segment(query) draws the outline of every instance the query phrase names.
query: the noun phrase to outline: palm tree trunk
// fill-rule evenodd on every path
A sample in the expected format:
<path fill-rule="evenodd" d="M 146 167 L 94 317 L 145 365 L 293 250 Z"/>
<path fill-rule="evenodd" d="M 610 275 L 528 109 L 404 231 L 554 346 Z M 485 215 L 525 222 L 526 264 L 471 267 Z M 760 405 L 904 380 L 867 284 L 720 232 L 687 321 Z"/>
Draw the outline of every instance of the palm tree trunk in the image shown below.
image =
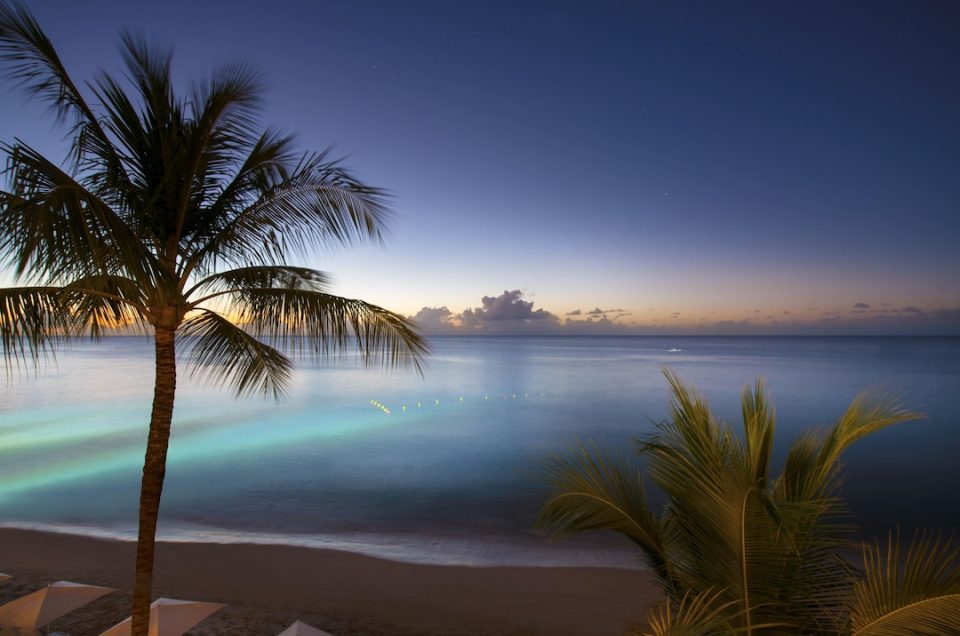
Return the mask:
<path fill-rule="evenodd" d="M 155 344 L 156 360 L 155 390 L 140 494 L 138 535 L 132 610 L 131 636 L 147 636 L 149 627 L 149 607 L 151 602 L 156 528 L 164 478 L 176 383 L 175 332 L 173 328 L 156 326 L 155 331 Z"/>

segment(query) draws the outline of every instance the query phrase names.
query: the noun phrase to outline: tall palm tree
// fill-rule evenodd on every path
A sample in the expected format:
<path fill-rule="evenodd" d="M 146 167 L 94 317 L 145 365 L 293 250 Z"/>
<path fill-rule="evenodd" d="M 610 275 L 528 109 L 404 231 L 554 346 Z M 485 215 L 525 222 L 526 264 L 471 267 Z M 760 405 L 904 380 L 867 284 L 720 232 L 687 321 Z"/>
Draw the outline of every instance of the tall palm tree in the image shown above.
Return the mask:
<path fill-rule="evenodd" d="M 743 436 L 713 415 L 706 401 L 672 373 L 665 372 L 672 391 L 671 417 L 652 435 L 638 441 L 638 453 L 646 459 L 646 473 L 663 494 L 666 503 L 657 509 L 648 502 L 641 469 L 606 448 L 581 445 L 571 456 L 554 458 L 544 469 L 553 492 L 539 514 L 539 523 L 562 535 L 603 529 L 621 533 L 634 543 L 666 592 L 668 602 L 650 617 L 651 635 L 688 636 L 730 634 L 848 634 L 857 636 L 960 635 L 960 572 L 957 549 L 929 534 L 920 534 L 904 554 L 895 538 L 885 547 L 864 542 L 859 565 L 845 558 L 853 545 L 840 494 L 840 457 L 851 444 L 886 427 L 920 417 L 876 394 L 859 395 L 832 428 L 805 432 L 790 446 L 781 474 L 771 474 L 775 416 L 760 380 L 742 393 Z"/>
<path fill-rule="evenodd" d="M 80 91 L 33 16 L 19 4 L 0 4 L 0 60 L 7 63 L 8 75 L 68 124 L 72 147 L 62 167 L 19 139 L 1 147 L 8 160 L 8 189 L 0 192 L 0 255 L 22 286 L 0 289 L 0 336 L 8 369 L 41 361 L 67 339 L 82 334 L 97 338 L 111 328 L 140 329 L 154 337 L 156 362 L 155 388 L 142 480 L 132 616 L 133 635 L 147 634 L 156 529 L 176 388 L 176 349 L 202 375 L 227 384 L 239 395 L 257 392 L 280 397 L 291 373 L 291 352 L 327 357 L 355 342 L 367 363 L 419 365 L 428 348 L 414 326 L 398 315 L 363 301 L 332 296 L 325 273 L 287 264 L 290 257 L 304 257 L 317 249 L 381 239 L 389 216 L 383 191 L 363 184 L 325 153 L 298 155 L 289 136 L 258 128 L 255 116 L 260 94 L 258 76 L 244 65 L 226 66 L 178 96 L 171 81 L 171 53 L 149 46 L 142 38 L 123 34 L 121 49 L 127 76 L 117 77 L 101 71 Z"/>

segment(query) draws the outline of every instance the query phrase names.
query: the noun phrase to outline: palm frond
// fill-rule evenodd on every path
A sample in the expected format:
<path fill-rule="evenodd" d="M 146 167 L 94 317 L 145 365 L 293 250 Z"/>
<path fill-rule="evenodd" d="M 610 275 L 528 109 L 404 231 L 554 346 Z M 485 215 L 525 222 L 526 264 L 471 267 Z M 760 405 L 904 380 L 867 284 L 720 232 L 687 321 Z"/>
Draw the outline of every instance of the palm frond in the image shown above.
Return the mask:
<path fill-rule="evenodd" d="M 113 150 L 125 168 L 126 181 L 118 183 L 106 162 L 88 162 L 83 172 L 85 180 L 95 192 L 105 197 L 121 197 L 123 206 L 131 211 L 143 208 L 146 202 L 142 198 L 142 193 L 147 187 L 149 161 L 146 152 L 149 136 L 137 106 L 118 79 L 104 72 L 98 72 L 90 86 L 104 113 L 102 125 L 111 135 L 115 145 Z M 91 144 L 88 154 L 93 158 L 102 157 L 102 152 L 95 139 L 86 143 Z"/>
<path fill-rule="evenodd" d="M 760 488 L 765 487 L 769 476 L 769 471 L 775 428 L 775 413 L 772 405 L 768 402 L 762 380 L 758 378 L 752 390 L 748 387 L 742 392 L 741 401 L 746 450 L 747 467 L 755 482 Z"/>
<path fill-rule="evenodd" d="M 182 111 L 174 95 L 171 77 L 172 51 L 151 44 L 142 34 L 126 31 L 121 34 L 121 54 L 127 70 L 128 77 L 137 89 L 144 109 L 143 118 L 151 124 L 150 129 L 161 134 L 163 124 L 178 123 L 183 122 Z"/>
<path fill-rule="evenodd" d="M 190 347 L 189 361 L 194 376 L 229 385 L 237 396 L 256 393 L 271 394 L 278 399 L 283 395 L 292 372 L 292 363 L 287 357 L 272 347 L 261 342 L 225 318 L 212 311 L 204 310 L 198 315 L 187 319 L 181 327 L 182 342 Z"/>
<path fill-rule="evenodd" d="M 190 103 L 195 124 L 192 144 L 195 154 L 190 163 L 197 166 L 194 175 L 214 178 L 216 183 L 229 176 L 244 159 L 260 138 L 256 125 L 255 115 L 261 102 L 261 74 L 245 64 L 235 64 L 221 67 L 204 82 L 195 83 L 191 92 Z M 203 185 L 203 180 L 198 178 L 195 185 Z"/>
<path fill-rule="evenodd" d="M 224 261 L 231 264 L 248 264 L 253 257 L 261 264 L 284 261 L 291 256 L 306 257 L 314 251 L 369 240 L 382 241 L 390 215 L 384 191 L 361 183 L 326 153 L 305 156 L 297 165 L 279 172 L 282 179 L 278 182 L 262 184 L 268 189 L 258 189 L 253 200 L 243 200 L 244 208 L 229 211 L 210 228 L 205 239 L 190 257 L 190 267 L 203 269 L 211 261 Z"/>
<path fill-rule="evenodd" d="M 112 274 L 122 271 L 131 277 L 146 281 L 153 277 L 155 261 L 137 237 L 112 208 L 32 148 L 23 144 L 3 147 L 9 158 L 12 192 L 0 192 L 0 249 L 18 277 L 28 273 L 34 278 L 42 281 L 101 274 Z"/>
<path fill-rule="evenodd" d="M 848 447 L 859 439 L 893 425 L 926 417 L 922 414 L 908 411 L 895 399 L 879 391 L 866 391 L 857 396 L 840 419 L 827 435 L 821 449 L 820 463 L 825 466 L 834 464 Z"/>
<path fill-rule="evenodd" d="M 272 265 L 270 266 L 252 266 L 216 273 L 196 283 L 185 295 L 189 298 L 195 295 L 207 294 L 211 297 L 242 289 L 285 289 L 324 292 L 330 287 L 330 277 L 326 273 L 308 268 L 282 265 Z M 200 299 L 192 302 L 200 303 L 204 299 Z"/>
<path fill-rule="evenodd" d="M 240 288 L 221 298 L 227 299 L 228 307 L 227 312 L 242 326 L 255 336 L 263 338 L 272 345 L 294 352 L 326 357 L 345 352 L 352 345 L 359 351 L 365 363 L 389 366 L 412 365 L 420 373 L 423 359 L 430 348 L 412 323 L 399 315 L 372 304 L 305 288 L 269 288 Z"/>
<path fill-rule="evenodd" d="M 56 349 L 72 337 L 87 336 L 97 340 L 108 331 L 123 330 L 143 331 L 146 325 L 142 308 L 137 308 L 136 287 L 131 281 L 112 277 L 90 277 L 77 280 L 66 286 L 0 288 L 0 340 L 7 369 L 31 363 L 35 365 L 42 359 L 55 354 Z"/>
<path fill-rule="evenodd" d="M 18 288 L 0 288 L 0 341 L 7 370 L 31 363 L 36 365 L 41 359 L 54 353 L 56 347 L 72 334 L 75 324 L 65 305 L 62 290 L 58 287 L 22 287 Z"/>
<path fill-rule="evenodd" d="M 599 530 L 619 532 L 641 548 L 645 561 L 661 578 L 666 585 L 671 585 L 672 576 L 659 522 L 649 507 L 642 479 L 637 469 L 629 465 L 624 458 L 604 448 L 579 445 L 570 456 L 555 458 L 542 467 L 543 480 L 550 488 L 549 498 L 538 513 L 537 523 L 559 535 L 564 535 Z"/>
<path fill-rule="evenodd" d="M 60 121 L 74 115 L 73 128 L 70 133 L 73 141 L 72 158 L 75 166 L 85 165 L 85 155 L 92 150 L 101 161 L 109 166 L 117 182 L 125 181 L 122 165 L 96 115 L 90 107 L 69 75 L 50 41 L 29 11 L 20 3 L 5 3 L 0 6 L 0 60 L 8 65 L 7 76 L 24 87 L 27 92 L 48 103 Z"/>
<path fill-rule="evenodd" d="M 857 396 L 836 424 L 824 433 L 813 432 L 800 437 L 789 451 L 783 475 L 778 485 L 782 497 L 791 501 L 806 501 L 833 497 L 839 485 L 839 462 L 843 454 L 852 444 L 866 436 L 896 424 L 923 418 L 923 415 L 906 410 L 900 404 L 881 393 L 875 392 L 864 392 Z"/>
<path fill-rule="evenodd" d="M 219 233 L 232 231 L 229 220 L 253 202 L 263 193 L 278 187 L 286 177 L 289 166 L 295 163 L 292 147 L 292 138 L 268 129 L 259 136 L 244 157 L 237 159 L 239 166 L 230 178 L 221 180 L 216 189 L 210 188 L 210 197 L 186 222 L 183 229 L 185 239 L 184 252 L 187 256 L 181 264 L 181 274 L 189 277 L 202 262 L 201 273 L 213 271 L 218 267 L 218 258 L 235 265 L 244 261 L 244 250 L 230 248 L 230 236 L 214 240 Z M 258 252 L 246 261 L 257 261 Z M 260 263 L 269 262 L 261 258 Z"/>
<path fill-rule="evenodd" d="M 808 474 L 822 464 L 822 438 L 816 435 L 800 439 L 791 450 L 784 477 L 770 481 L 769 470 L 775 424 L 773 411 L 760 382 L 743 393 L 744 440 L 738 439 L 727 425 L 715 419 L 705 399 L 668 371 L 666 375 L 673 394 L 671 419 L 659 425 L 656 433 L 640 441 L 639 451 L 648 458 L 648 472 L 655 484 L 668 495 L 666 528 L 675 554 L 682 556 L 675 568 L 676 576 L 696 592 L 719 585 L 723 600 L 735 603 L 741 618 L 730 622 L 750 627 L 773 622 L 789 625 L 798 632 L 820 625 L 837 625 L 841 604 L 837 594 L 849 581 L 849 568 L 835 555 L 843 543 L 843 527 L 838 520 L 842 509 L 829 490 L 809 491 L 806 497 L 790 496 L 784 485 L 794 479 L 797 472 Z"/>
<path fill-rule="evenodd" d="M 62 288 L 67 305 L 84 332 L 96 339 L 108 332 L 126 332 L 145 333 L 147 325 L 147 311 L 144 290 L 136 281 L 119 276 L 97 275 L 73 280 Z"/>
<path fill-rule="evenodd" d="M 677 602 L 667 601 L 648 615 L 649 629 L 643 636 L 732 636 L 749 632 L 748 628 L 736 626 L 730 619 L 731 615 L 736 618 L 736 601 L 722 602 L 723 590 L 707 589 L 699 593 L 686 592 Z"/>
<path fill-rule="evenodd" d="M 899 536 L 888 538 L 886 549 L 877 544 L 865 544 L 863 549 L 864 571 L 862 579 L 855 585 L 850 617 L 852 636 L 947 636 L 960 634 L 960 548 L 934 534 L 920 532 L 916 535 L 904 554 L 901 550 Z"/>

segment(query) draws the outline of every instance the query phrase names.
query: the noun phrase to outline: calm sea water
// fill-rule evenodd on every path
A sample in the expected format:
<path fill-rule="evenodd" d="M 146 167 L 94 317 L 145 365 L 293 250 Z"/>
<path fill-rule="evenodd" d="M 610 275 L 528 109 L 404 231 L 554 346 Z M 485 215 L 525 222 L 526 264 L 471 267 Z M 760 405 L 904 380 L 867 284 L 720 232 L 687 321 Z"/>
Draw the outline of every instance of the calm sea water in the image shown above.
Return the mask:
<path fill-rule="evenodd" d="M 960 338 L 662 338 L 437 338 L 425 379 L 408 372 L 365 370 L 347 362 L 331 367 L 300 364 L 286 400 L 233 399 L 224 391 L 194 382 L 182 371 L 161 516 L 161 536 L 176 540 L 276 542 L 342 548 L 411 561 L 480 564 L 527 563 L 588 563 L 630 566 L 630 549 L 612 537 L 550 543 L 533 531 L 531 522 L 542 497 L 535 475 L 540 462 L 583 438 L 625 447 L 667 415 L 668 392 L 660 370 L 667 365 L 702 390 L 725 420 L 738 422 L 740 389 L 759 375 L 766 379 L 778 409 L 778 454 L 804 426 L 831 424 L 860 389 L 883 386 L 899 393 L 905 405 L 930 416 L 864 440 L 848 454 L 846 493 L 859 523 L 874 534 L 895 525 L 960 528 Z M 77 345 L 36 377 L 27 372 L 0 386 L 0 524 L 127 537 L 134 536 L 139 479 L 152 389 L 152 345 L 143 339 L 113 338 L 94 345 Z"/>

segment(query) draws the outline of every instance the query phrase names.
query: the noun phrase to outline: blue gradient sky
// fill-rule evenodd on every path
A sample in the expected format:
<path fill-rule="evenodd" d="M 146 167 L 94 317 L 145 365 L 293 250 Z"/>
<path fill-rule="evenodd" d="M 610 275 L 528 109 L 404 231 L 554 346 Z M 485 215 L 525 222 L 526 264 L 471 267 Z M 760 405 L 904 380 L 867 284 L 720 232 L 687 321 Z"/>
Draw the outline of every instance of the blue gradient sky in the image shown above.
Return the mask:
<path fill-rule="evenodd" d="M 248 60 L 264 71 L 269 89 L 263 122 L 297 133 L 305 149 L 335 144 L 362 177 L 395 192 L 398 217 L 388 246 L 323 256 L 308 264 L 334 272 L 340 293 L 370 300 L 412 316 L 425 307 L 448 309 L 419 314 L 431 332 L 522 333 L 960 333 L 960 38 L 955 38 L 960 6 L 946 2 L 643 3 L 639 2 L 230 2 L 121 2 L 71 3 L 40 0 L 29 3 L 76 78 L 87 78 L 99 66 L 118 71 L 117 33 L 126 26 L 174 47 L 176 72 L 185 80 L 223 61 Z M 14 91 L 0 93 L 0 140 L 18 137 L 55 155 L 62 144 L 46 113 Z"/>

